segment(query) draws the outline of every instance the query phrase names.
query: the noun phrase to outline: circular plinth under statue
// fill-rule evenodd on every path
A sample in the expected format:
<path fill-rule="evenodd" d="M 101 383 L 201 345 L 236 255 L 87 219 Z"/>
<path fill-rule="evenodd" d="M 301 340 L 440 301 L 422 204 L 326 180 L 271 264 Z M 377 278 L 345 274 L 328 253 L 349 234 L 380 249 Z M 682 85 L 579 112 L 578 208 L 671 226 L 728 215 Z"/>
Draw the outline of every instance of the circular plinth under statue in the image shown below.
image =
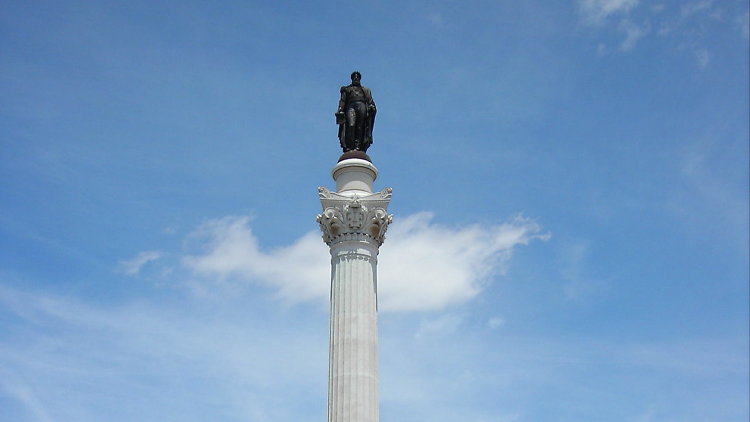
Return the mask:
<path fill-rule="evenodd" d="M 364 152 L 359 150 L 351 150 L 342 154 L 338 161 L 339 162 L 343 161 L 343 160 L 355 158 L 358 159 L 362 159 L 372 163 L 372 161 L 368 155 Z"/>
<path fill-rule="evenodd" d="M 338 162 L 332 170 L 331 174 L 336 183 L 336 192 L 346 195 L 360 195 L 373 193 L 373 183 L 377 177 L 378 171 L 376 167 L 367 159 L 349 157 Z"/>

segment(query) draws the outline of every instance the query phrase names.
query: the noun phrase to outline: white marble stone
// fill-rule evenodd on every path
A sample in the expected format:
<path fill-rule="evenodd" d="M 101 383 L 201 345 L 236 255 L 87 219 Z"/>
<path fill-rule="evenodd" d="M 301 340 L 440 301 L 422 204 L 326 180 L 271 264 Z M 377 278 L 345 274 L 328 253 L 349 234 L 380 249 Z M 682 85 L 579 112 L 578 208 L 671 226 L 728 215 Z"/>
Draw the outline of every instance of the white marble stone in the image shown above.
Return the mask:
<path fill-rule="evenodd" d="M 331 275 L 331 299 L 329 363 L 328 422 L 379 422 L 378 385 L 377 319 L 377 255 L 393 216 L 386 214 L 391 195 L 391 188 L 372 194 L 372 184 L 377 176 L 377 169 L 368 161 L 357 159 L 343 160 L 335 166 L 332 173 L 337 186 L 337 192 L 332 192 L 325 188 L 318 188 L 323 211 L 317 218 L 323 233 L 323 239 L 330 247 L 332 268 Z"/>
<path fill-rule="evenodd" d="M 332 176 L 336 183 L 336 191 L 341 194 L 372 193 L 374 180 L 377 178 L 378 172 L 375 166 L 368 161 L 361 159 L 348 159 L 340 162 L 332 169 Z"/>
<path fill-rule="evenodd" d="M 332 254 L 332 266 L 331 312 L 329 354 L 329 422 L 378 422 L 377 316 L 376 247 L 362 247 L 355 242 L 341 242 Z"/>

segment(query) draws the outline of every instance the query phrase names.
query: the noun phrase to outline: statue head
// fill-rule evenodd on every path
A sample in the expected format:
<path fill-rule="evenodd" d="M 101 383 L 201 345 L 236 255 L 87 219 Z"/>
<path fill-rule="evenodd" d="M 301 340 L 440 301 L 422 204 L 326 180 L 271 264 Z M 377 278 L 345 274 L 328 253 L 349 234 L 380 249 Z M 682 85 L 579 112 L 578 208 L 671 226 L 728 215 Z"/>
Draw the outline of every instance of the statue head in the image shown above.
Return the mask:
<path fill-rule="evenodd" d="M 361 80 L 361 76 L 360 72 L 356 71 L 354 71 L 351 75 L 352 84 L 355 85 L 359 85 Z"/>

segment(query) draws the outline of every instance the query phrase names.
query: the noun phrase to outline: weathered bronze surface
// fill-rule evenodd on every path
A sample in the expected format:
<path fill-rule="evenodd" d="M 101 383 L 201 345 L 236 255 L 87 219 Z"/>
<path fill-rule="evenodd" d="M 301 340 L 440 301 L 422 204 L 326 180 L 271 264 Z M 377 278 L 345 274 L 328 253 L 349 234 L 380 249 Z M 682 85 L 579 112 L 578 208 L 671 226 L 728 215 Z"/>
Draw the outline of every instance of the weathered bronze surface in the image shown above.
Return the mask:
<path fill-rule="evenodd" d="M 336 114 L 336 122 L 339 126 L 338 135 L 343 152 L 354 151 L 366 152 L 373 142 L 372 133 L 376 112 L 376 107 L 369 89 L 360 84 L 361 74 L 356 71 L 351 74 L 351 84 L 340 88 L 341 96 Z"/>

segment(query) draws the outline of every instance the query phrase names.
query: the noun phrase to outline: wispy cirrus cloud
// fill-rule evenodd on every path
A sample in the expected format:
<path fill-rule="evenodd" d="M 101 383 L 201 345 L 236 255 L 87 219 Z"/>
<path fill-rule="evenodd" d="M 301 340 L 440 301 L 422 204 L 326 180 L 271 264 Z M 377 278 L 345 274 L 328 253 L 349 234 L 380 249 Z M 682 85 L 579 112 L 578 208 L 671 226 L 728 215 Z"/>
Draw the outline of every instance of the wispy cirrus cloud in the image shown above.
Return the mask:
<path fill-rule="evenodd" d="M 659 3 L 641 7 L 639 0 L 580 0 L 577 5 L 583 25 L 596 27 L 599 32 L 619 40 L 616 47 L 607 42 L 600 42 L 598 50 L 601 53 L 613 51 L 632 52 L 640 42 L 653 33 L 672 44 L 671 48 L 677 51 L 686 52 L 693 56 L 697 65 L 705 69 L 710 63 L 712 54 L 711 45 L 705 41 L 709 33 L 724 30 L 728 27 L 724 22 L 727 15 L 738 16 L 737 7 L 710 0 L 698 0 L 675 4 Z M 747 9 L 742 11 L 745 17 L 736 17 L 737 27 L 741 33 L 746 33 Z"/>
<path fill-rule="evenodd" d="M 378 279 L 379 306 L 382 311 L 421 311 L 436 310 L 463 303 L 477 296 L 492 277 L 506 272 L 514 247 L 527 244 L 533 239 L 546 239 L 549 235 L 540 235 L 541 226 L 529 219 L 520 216 L 502 224 L 452 228 L 434 224 L 430 213 L 420 213 L 396 221 L 389 229 L 385 245 L 381 249 Z M 190 237 L 201 251 L 184 257 L 181 263 L 195 275 L 207 280 L 214 278 L 249 283 L 258 283 L 275 288 L 281 298 L 293 303 L 309 301 L 327 302 L 329 296 L 330 256 L 318 233 L 306 233 L 291 245 L 266 252 L 262 250 L 250 227 L 250 218 L 246 216 L 230 216 L 210 221 L 198 228 Z"/>
<path fill-rule="evenodd" d="M 746 10 L 742 15 L 735 18 L 736 23 L 742 38 L 746 40 L 750 39 L 750 10 Z"/>
<path fill-rule="evenodd" d="M 273 315 L 267 315 L 262 324 L 246 323 L 252 312 L 230 300 L 218 306 L 197 307 L 185 296 L 170 304 L 141 301 L 124 305 L 100 306 L 75 299 L 43 292 L 18 290 L 0 284 L 0 317 L 8 329 L 0 339 L 0 400 L 10 407 L 2 420 L 41 422 L 76 421 L 83 422 L 94 421 L 235 420 L 299 420 L 303 415 L 291 405 L 316 397 L 318 417 L 324 416 L 325 384 L 325 321 L 298 321 L 294 327 L 282 329 Z"/>
<path fill-rule="evenodd" d="M 680 11 L 680 15 L 682 19 L 684 19 L 701 12 L 710 11 L 713 5 L 714 1 L 712 0 L 700 0 L 698 1 L 688 2 L 682 5 Z M 717 10 L 712 13 L 717 13 Z"/>
<path fill-rule="evenodd" d="M 603 24 L 608 17 L 618 14 L 622 14 L 627 12 L 639 4 L 639 0 L 580 0 L 578 4 L 580 13 L 581 13 L 585 22 L 591 24 L 598 25 Z"/>
<path fill-rule="evenodd" d="M 433 12 L 429 13 L 424 16 L 427 21 L 436 26 L 442 26 L 444 22 L 444 20 L 441 14 L 436 12 Z"/>
<path fill-rule="evenodd" d="M 583 23 L 591 26 L 603 27 L 610 17 L 620 16 L 619 23 L 614 26 L 614 30 L 625 38 L 620 43 L 618 50 L 623 52 L 627 52 L 633 49 L 638 41 L 650 32 L 650 27 L 648 23 L 639 23 L 627 17 L 630 11 L 638 6 L 639 0 L 580 0 L 578 4 Z M 604 44 L 599 44 L 599 53 L 609 50 Z"/>
<path fill-rule="evenodd" d="M 118 263 L 118 271 L 119 271 L 127 275 L 134 275 L 138 274 L 143 266 L 152 261 L 156 261 L 162 257 L 162 253 L 157 251 L 146 251 L 138 253 L 134 258 L 128 260 L 123 260 Z"/>
<path fill-rule="evenodd" d="M 8 421 L 55 422 L 202 420 L 313 421 L 325 416 L 327 316 L 256 308 L 228 299 L 207 306 L 199 305 L 187 295 L 178 295 L 168 304 L 157 298 L 122 304 L 97 304 L 57 294 L 6 287 L 0 279 L 0 317 L 4 322 L 0 345 L 0 399 L 11 411 Z M 465 313 L 436 315 L 414 324 L 392 313 L 381 335 L 381 404 L 383 411 L 400 416 L 397 420 L 410 420 L 421 414 L 431 421 L 479 420 L 556 421 L 561 411 L 573 416 L 584 415 L 569 407 L 596 399 L 615 412 L 632 415 L 629 420 L 639 421 L 653 401 L 673 403 L 672 395 L 679 396 L 680 407 L 660 410 L 659 417 L 677 420 L 740 419 L 747 409 L 747 345 L 741 337 L 639 342 L 617 333 L 601 332 L 595 337 L 566 333 L 534 333 L 526 331 L 506 334 L 501 319 L 476 320 Z M 489 341 L 492 336 L 504 336 L 501 342 Z"/>
<path fill-rule="evenodd" d="M 621 22 L 618 29 L 620 32 L 625 34 L 625 38 L 621 43 L 619 49 L 622 51 L 628 51 L 632 50 L 640 39 L 647 35 L 651 28 L 647 25 L 638 25 L 626 19 Z"/>
<path fill-rule="evenodd" d="M 559 260 L 562 268 L 560 272 L 561 279 L 565 282 L 564 289 L 565 300 L 576 303 L 582 303 L 595 297 L 606 293 L 612 283 L 610 280 L 603 280 L 590 276 L 586 270 L 592 247 L 589 241 L 576 241 L 574 242 L 565 242 L 562 246 Z"/>

